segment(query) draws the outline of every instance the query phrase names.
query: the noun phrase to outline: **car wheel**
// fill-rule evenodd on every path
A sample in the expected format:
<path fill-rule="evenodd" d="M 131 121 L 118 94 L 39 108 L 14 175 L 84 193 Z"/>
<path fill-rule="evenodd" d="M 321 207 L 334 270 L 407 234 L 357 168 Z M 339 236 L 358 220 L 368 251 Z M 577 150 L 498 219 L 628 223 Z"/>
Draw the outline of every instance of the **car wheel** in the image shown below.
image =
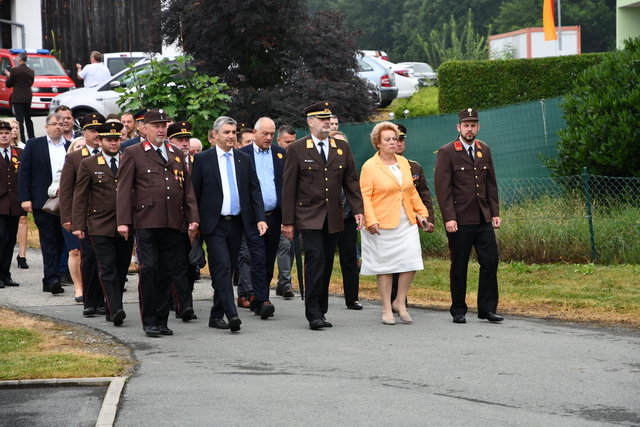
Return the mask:
<path fill-rule="evenodd" d="M 384 108 L 390 105 L 392 101 L 393 100 L 381 100 L 380 105 L 379 103 L 379 108 Z"/>
<path fill-rule="evenodd" d="M 74 123 L 73 132 L 74 130 L 74 135 L 77 134 L 81 133 L 82 129 L 80 125 L 80 122 L 84 116 L 88 114 L 95 113 L 95 111 L 94 110 L 84 109 L 81 109 L 73 111 Z"/>

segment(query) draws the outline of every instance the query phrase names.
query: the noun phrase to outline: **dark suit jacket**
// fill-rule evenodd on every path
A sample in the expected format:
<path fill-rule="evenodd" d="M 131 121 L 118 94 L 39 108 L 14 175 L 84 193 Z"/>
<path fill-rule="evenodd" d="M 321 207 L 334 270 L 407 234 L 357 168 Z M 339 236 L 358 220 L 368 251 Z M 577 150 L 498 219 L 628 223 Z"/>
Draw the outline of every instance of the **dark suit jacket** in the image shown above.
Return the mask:
<path fill-rule="evenodd" d="M 31 201 L 33 209 L 41 209 L 44 204 L 48 199 L 48 188 L 52 182 L 52 175 L 48 145 L 46 136 L 31 139 L 27 142 L 21 158 L 21 162 L 19 170 L 19 198 L 20 202 L 27 201 Z M 65 140 L 65 149 L 68 149 L 70 143 Z"/>
<path fill-rule="evenodd" d="M 410 159 L 409 162 L 414 186 L 418 192 L 422 201 L 428 210 L 429 216 L 427 219 L 428 222 L 434 224 L 434 214 L 431 196 L 423 170 L 422 166 L 418 163 Z"/>
<path fill-rule="evenodd" d="M 9 147 L 9 163 L 7 163 L 4 157 L 4 149 L 0 148 L 0 215 L 20 216 L 25 215 L 25 211 L 21 207 L 18 195 L 18 173 L 21 155 L 23 151 L 21 148 L 13 147 Z"/>
<path fill-rule="evenodd" d="M 59 191 L 60 213 L 60 219 L 62 224 L 72 221 L 72 211 L 74 199 L 74 191 L 78 170 L 82 161 L 91 156 L 90 151 L 94 149 L 88 146 L 80 150 L 69 153 L 66 155 L 64 164 L 61 171 Z"/>
<path fill-rule="evenodd" d="M 480 210 L 486 222 L 490 222 L 492 217 L 499 217 L 499 206 L 497 182 L 490 149 L 484 142 L 476 140 L 475 145 L 476 158 L 472 161 L 461 142 L 457 139 L 438 149 L 434 179 L 436 194 L 444 222 L 455 220 L 460 225 L 480 224 Z"/>
<path fill-rule="evenodd" d="M 364 210 L 354 158 L 347 142 L 331 138 L 326 165 L 322 166 L 323 162 L 313 142 L 310 134 L 292 143 L 288 148 L 284 170 L 283 199 L 282 208 L 284 225 L 294 225 L 298 229 L 322 229 L 326 217 L 328 221 L 329 234 L 343 231 L 344 225 L 341 189 L 343 187 L 348 202 L 351 208 L 352 215 L 363 214 Z"/>
<path fill-rule="evenodd" d="M 195 154 L 192 172 L 193 185 L 200 215 L 200 229 L 203 235 L 212 233 L 216 227 L 219 220 L 223 202 L 223 193 L 217 151 L 214 145 L 211 149 Z M 266 220 L 261 190 L 254 164 L 249 155 L 238 150 L 234 150 L 234 160 L 236 175 L 236 182 L 240 200 L 241 214 L 244 228 L 249 229 L 250 224 Z"/>
<path fill-rule="evenodd" d="M 123 142 L 121 145 L 121 150 L 122 152 L 128 147 L 136 144 L 141 142 L 141 136 L 138 136 L 136 137 Z"/>
<path fill-rule="evenodd" d="M 29 68 L 26 64 L 21 64 L 10 69 L 10 75 L 6 81 L 6 88 L 13 88 L 11 99 L 11 103 L 27 103 L 31 104 L 32 100 L 32 92 L 31 88 L 34 82 L 34 78 L 35 74 L 33 69 Z"/>
<path fill-rule="evenodd" d="M 88 230 L 89 235 L 115 237 L 119 235 L 117 231 L 116 210 L 117 186 L 118 181 L 102 154 L 86 158 L 80 163 L 73 198 L 73 215 L 72 220 L 73 230 Z M 120 155 L 120 164 L 123 159 Z"/>
<path fill-rule="evenodd" d="M 280 147 L 272 145 L 271 148 L 274 170 L 275 186 L 278 205 L 282 209 L 282 192 L 284 168 L 286 151 Z M 238 150 L 250 155 L 255 167 L 255 160 L 254 145 L 250 144 Z"/>
<path fill-rule="evenodd" d="M 155 146 L 147 141 L 130 147 L 123 154 L 119 170 L 117 198 L 117 224 L 132 226 L 137 229 L 156 228 L 173 228 L 181 231 L 186 223 L 200 222 L 196 201 L 193 191 L 190 174 L 186 171 L 183 152 L 177 147 L 165 142 L 168 158 L 165 166 L 155 150 Z"/>

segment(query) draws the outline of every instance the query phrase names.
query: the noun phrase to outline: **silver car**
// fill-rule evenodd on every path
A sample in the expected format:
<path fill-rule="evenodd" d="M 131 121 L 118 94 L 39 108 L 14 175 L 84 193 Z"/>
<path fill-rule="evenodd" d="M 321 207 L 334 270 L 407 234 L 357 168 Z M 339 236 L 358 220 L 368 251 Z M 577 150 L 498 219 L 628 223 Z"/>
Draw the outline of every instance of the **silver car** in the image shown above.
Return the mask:
<path fill-rule="evenodd" d="M 433 85 L 437 85 L 437 72 L 435 72 L 429 64 L 420 62 L 403 62 L 396 65 L 402 65 L 413 66 L 414 73 L 414 77 L 418 78 L 421 86 Z"/>
<path fill-rule="evenodd" d="M 359 65 L 358 74 L 361 78 L 369 80 L 375 83 L 380 90 L 380 95 L 381 99 L 379 107 L 386 107 L 398 96 L 398 88 L 396 84 L 395 74 L 371 58 L 366 56 L 358 56 L 357 60 Z"/>

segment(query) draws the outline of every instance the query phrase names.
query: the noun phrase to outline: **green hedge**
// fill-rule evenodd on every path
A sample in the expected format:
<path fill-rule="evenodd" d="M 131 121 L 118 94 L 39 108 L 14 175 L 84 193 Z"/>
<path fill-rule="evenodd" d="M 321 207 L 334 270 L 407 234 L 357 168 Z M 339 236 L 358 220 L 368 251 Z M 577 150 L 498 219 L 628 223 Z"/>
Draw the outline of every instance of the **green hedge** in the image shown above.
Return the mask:
<path fill-rule="evenodd" d="M 442 64 L 438 70 L 440 113 L 453 113 L 465 108 L 483 109 L 518 103 L 558 97 L 572 93 L 573 86 L 578 75 L 587 68 L 602 61 L 606 53 L 592 53 L 586 54 L 544 58 L 470 61 L 453 61 Z"/>

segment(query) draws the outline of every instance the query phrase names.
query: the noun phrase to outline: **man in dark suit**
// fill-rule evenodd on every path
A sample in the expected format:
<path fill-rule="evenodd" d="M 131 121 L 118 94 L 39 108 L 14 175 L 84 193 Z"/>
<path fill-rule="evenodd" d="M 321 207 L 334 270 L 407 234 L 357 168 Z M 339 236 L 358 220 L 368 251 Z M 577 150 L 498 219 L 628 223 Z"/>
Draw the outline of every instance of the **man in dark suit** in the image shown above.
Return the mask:
<path fill-rule="evenodd" d="M 28 141 L 22 154 L 19 172 L 19 199 L 24 210 L 33 213 L 34 221 L 38 228 L 44 269 L 43 291 L 58 294 L 63 292 L 60 281 L 60 259 L 64 246 L 64 240 L 59 217 L 41 210 L 48 198 L 48 189 L 58 171 L 62 168 L 69 143 L 62 137 L 63 123 L 63 117 L 55 113 L 49 115 L 46 119 L 46 136 L 32 139 Z"/>
<path fill-rule="evenodd" d="M 88 157 L 101 155 L 101 147 L 98 135 L 97 128 L 105 123 L 105 117 L 98 113 L 90 113 L 81 119 L 80 124 L 86 143 L 86 147 L 69 153 L 66 155 L 60 178 L 59 194 L 60 202 L 60 221 L 63 228 L 69 232 L 73 232 L 72 221 L 72 212 L 74 205 L 74 191 L 78 172 L 81 162 Z M 80 243 L 81 255 L 81 270 L 84 308 L 83 315 L 89 317 L 97 314 L 102 315 L 106 314 L 104 296 L 99 278 L 95 252 L 90 239 L 82 239 Z"/>
<path fill-rule="evenodd" d="M 189 172 L 185 169 L 184 154 L 166 141 L 168 117 L 163 109 L 153 109 L 145 114 L 145 124 L 148 140 L 135 145 L 124 151 L 119 173 L 117 197 L 117 214 L 118 232 L 127 240 L 134 228 L 139 251 L 139 304 L 144 333 L 148 336 L 173 335 L 173 331 L 167 327 L 170 308 L 169 292 L 175 269 L 186 268 L 187 264 L 181 230 L 186 222 L 189 232 L 197 230 L 200 221 Z M 193 314 L 193 307 L 185 307 L 182 313 Z"/>
<path fill-rule="evenodd" d="M 268 231 L 260 186 L 251 157 L 247 154 L 233 149 L 236 143 L 236 121 L 229 117 L 221 116 L 214 123 L 210 140 L 216 144 L 209 150 L 196 154 L 192 176 L 201 222 L 200 230 L 207 245 L 213 288 L 215 292 L 208 326 L 219 329 L 229 329 L 233 332 L 239 331 L 241 323 L 234 302 L 231 273 L 236 267 L 242 231 L 248 231 L 251 226 L 257 227 L 260 237 Z M 222 319 L 226 315 L 228 323 Z"/>
<path fill-rule="evenodd" d="M 458 138 L 440 148 L 437 155 L 434 179 L 436 193 L 448 237 L 451 255 L 450 284 L 452 303 L 450 310 L 454 323 L 466 323 L 467 306 L 465 300 L 468 262 L 472 246 L 475 248 L 480 266 L 480 273 L 478 289 L 478 318 L 500 323 L 504 319 L 497 315 L 498 295 L 497 270 L 498 266 L 498 250 L 494 230 L 500 227 L 498 191 L 496 176 L 489 147 L 483 142 L 475 138 L 480 128 L 477 111 L 469 108 L 460 111 L 457 128 L 460 134 Z"/>
<path fill-rule="evenodd" d="M 304 111 L 311 134 L 294 142 L 288 147 L 284 172 L 282 211 L 283 213 L 282 232 L 289 240 L 293 239 L 294 227 L 300 230 L 305 250 L 305 314 L 311 329 L 315 330 L 333 326 L 325 317 L 328 307 L 328 290 L 339 233 L 344 229 L 344 225 L 341 190 L 343 188 L 359 231 L 364 223 L 362 198 L 354 158 L 347 142 L 329 138 L 331 110 L 331 102 L 321 102 L 307 107 Z"/>
<path fill-rule="evenodd" d="M 33 70 L 26 65 L 27 59 L 27 54 L 21 51 L 18 55 L 18 66 L 4 71 L 8 78 L 6 81 L 6 88 L 13 88 L 11 99 L 11 103 L 17 121 L 19 125 L 21 140 L 27 141 L 23 125 L 23 121 L 26 127 L 28 138 L 30 139 L 35 137 L 33 123 L 31 119 L 32 87 L 34 82 L 35 74 Z"/>
<path fill-rule="evenodd" d="M 0 288 L 7 286 L 20 286 L 11 277 L 10 270 L 20 216 L 25 215 L 18 198 L 18 173 L 22 149 L 15 147 L 11 147 L 11 123 L 4 121 L 0 121 Z"/>
<path fill-rule="evenodd" d="M 252 223 L 245 235 L 250 255 L 251 281 L 253 290 L 256 297 L 250 309 L 263 320 L 273 316 L 275 309 L 269 298 L 269 287 L 274 271 L 274 265 L 277 254 L 281 233 L 282 213 L 281 209 L 283 176 L 286 150 L 272 144 L 276 129 L 274 121 L 267 117 L 261 117 L 254 126 L 254 142 L 238 150 L 249 154 L 254 164 L 260 185 L 268 230 L 263 236 L 259 235 L 256 225 Z"/>
<path fill-rule="evenodd" d="M 124 125 L 116 122 L 99 125 L 96 130 L 100 139 L 101 153 L 84 159 L 80 165 L 74 190 L 72 223 L 73 227 L 73 234 L 84 241 L 88 240 L 95 253 L 99 282 L 106 298 L 107 305 L 106 320 L 113 322 L 115 326 L 121 326 L 126 315 L 122 302 L 122 295 L 129 264 L 129 259 L 133 244 L 133 238 L 124 239 L 117 231 L 116 206 L 118 171 L 121 160 L 120 149 L 120 132 Z"/>
<path fill-rule="evenodd" d="M 146 129 L 144 119 L 145 114 L 151 110 L 148 108 L 143 108 L 134 114 L 135 123 L 138 134 L 138 136 L 128 140 L 124 141 L 121 146 L 121 150 L 123 153 L 125 149 L 132 145 L 142 142 L 146 141 Z"/>

